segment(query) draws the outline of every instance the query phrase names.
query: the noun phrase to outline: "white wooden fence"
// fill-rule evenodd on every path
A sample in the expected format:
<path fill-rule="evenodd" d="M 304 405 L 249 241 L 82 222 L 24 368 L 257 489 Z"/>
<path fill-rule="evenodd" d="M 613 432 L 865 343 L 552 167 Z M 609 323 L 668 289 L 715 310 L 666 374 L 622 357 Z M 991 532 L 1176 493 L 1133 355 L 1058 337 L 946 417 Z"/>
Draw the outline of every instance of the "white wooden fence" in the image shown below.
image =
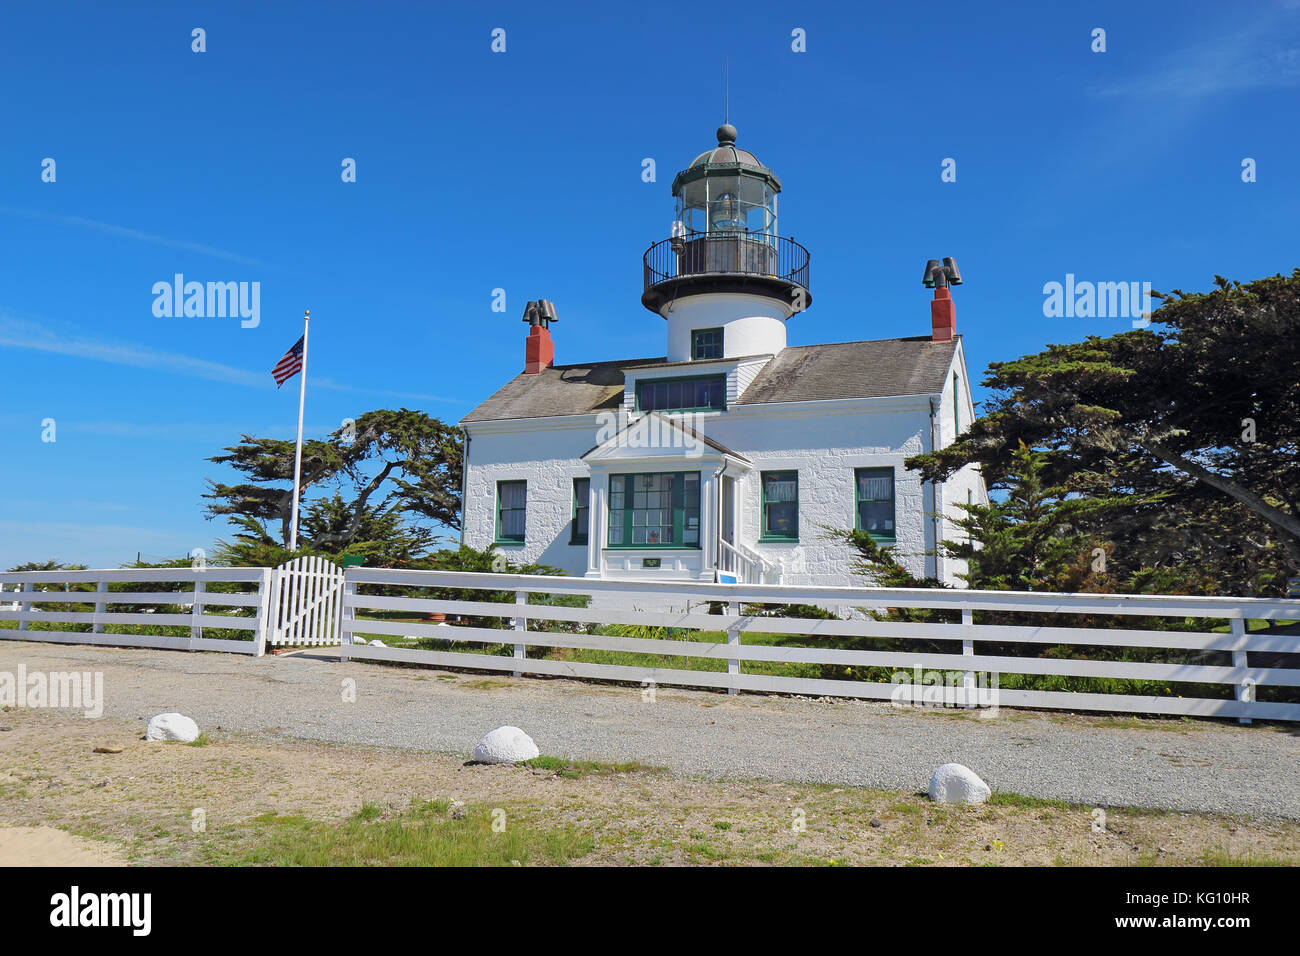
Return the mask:
<path fill-rule="evenodd" d="M 1300 635 L 1250 633 L 1246 621 L 1300 621 L 1300 600 L 986 591 L 629 582 L 541 576 L 352 568 L 345 573 L 342 659 L 383 660 L 544 675 L 797 694 L 926 701 L 925 685 L 747 672 L 745 663 L 837 665 L 962 673 L 962 687 L 974 687 L 976 673 L 1128 679 L 1231 686 L 1232 696 L 1183 697 L 1004 688 L 997 690 L 998 705 L 1079 710 L 1300 721 L 1300 704 L 1255 700 L 1257 687 L 1300 687 L 1300 658 L 1289 658 L 1286 666 L 1251 665 L 1249 655 L 1300 655 Z M 1029 656 L 1055 645 L 1158 649 L 1214 655 L 1231 664 L 1086 659 L 977 654 L 977 644 L 1021 644 Z M 975 615 L 991 611 L 1133 617 L 1135 627 L 1124 629 L 1038 625 L 1010 626 L 976 623 Z M 726 632 L 727 642 L 536 630 L 529 622 L 618 625 Z M 696 670 L 528 656 L 529 647 L 580 659 L 584 652 L 620 652 L 726 662 L 726 670 Z M 820 638 L 866 637 L 958 642 L 961 653 L 838 649 Z M 960 613 L 961 623 L 876 622 L 853 612 L 866 608 L 928 608 Z M 742 604 L 814 604 L 843 615 L 836 620 L 741 615 Z M 387 644 L 431 640 L 514 647 L 511 656 L 446 648 L 376 646 L 353 641 L 378 636 Z M 513 604 L 420 596 L 419 590 L 431 588 L 513 592 Z M 599 609 L 527 603 L 530 595 L 591 595 L 602 594 Z M 434 624 L 419 618 L 429 615 L 506 619 L 508 630 L 472 623 Z M 1140 628 L 1144 618 L 1200 621 L 1198 631 L 1173 631 Z M 795 635 L 799 644 L 745 643 L 746 635 Z M 684 611 L 643 611 L 637 601 L 659 605 L 676 598 Z M 704 613 L 709 602 L 723 602 L 727 616 Z M 373 593 L 378 586 L 404 589 L 408 597 Z M 1209 630 L 1209 622 L 1227 620 L 1228 632 Z"/>
<path fill-rule="evenodd" d="M 228 652 L 262 655 L 272 570 L 256 568 L 184 568 L 180 569 L 131 569 L 0 572 L 0 612 L 0 621 L 17 621 L 15 628 L 0 628 L 0 639 Z M 204 628 L 249 632 L 249 640 L 203 637 Z M 185 590 L 110 590 L 111 585 L 137 586 L 148 583 L 184 586 Z M 217 583 L 239 585 L 239 593 L 220 593 L 208 589 Z M 189 635 L 144 633 L 163 628 L 189 628 Z M 125 612 L 117 609 L 120 605 L 145 606 Z M 73 610 L 76 605 L 93 606 L 93 610 Z M 187 610 L 175 613 L 164 608 L 177 606 Z M 251 617 L 240 611 L 229 609 L 252 609 Z M 214 613 L 214 606 L 227 612 Z"/>
<path fill-rule="evenodd" d="M 0 573 L 0 620 L 17 622 L 0 630 L 3 639 L 262 654 L 266 643 L 341 643 L 341 658 L 396 661 L 554 676 L 781 693 L 887 699 L 908 703 L 929 701 L 926 683 L 861 680 L 848 669 L 878 668 L 960 675 L 960 687 L 973 688 L 977 674 L 1034 675 L 1156 681 L 1231 688 L 1231 694 L 1182 696 L 997 688 L 996 703 L 1007 706 L 1300 721 L 1300 704 L 1256 699 L 1257 689 L 1300 687 L 1300 634 L 1250 631 L 1248 622 L 1300 622 L 1300 599 L 1277 599 L 708 584 L 353 568 L 342 574 L 330 566 L 293 562 L 284 569 L 131 569 Z M 996 611 L 1043 615 L 1125 616 L 1135 619 L 1130 628 L 1060 626 L 1060 621 L 1009 626 L 977 622 L 977 616 Z M 1107 660 L 1033 656 L 1048 647 L 1069 646 L 1166 650 L 1193 660 Z M 826 645 L 844 637 L 950 642 L 955 651 L 846 649 Z M 874 622 L 860 612 L 872 608 L 924 608 L 946 610 L 961 623 Z M 833 611 L 838 619 L 824 620 L 741 613 L 747 605 L 811 604 Z M 528 603 L 533 595 L 600 596 L 599 607 L 574 607 Z M 612 653 L 681 659 L 682 667 L 594 660 Z M 781 673 L 781 665 L 818 665 L 845 669 L 825 678 Z M 1143 628 L 1144 619 L 1200 621 L 1196 631 Z M 245 631 L 248 641 L 204 636 L 211 629 Z M 989 643 L 1018 645 L 1026 656 L 992 652 Z M 428 589 L 466 591 L 471 600 L 447 600 Z M 513 603 L 484 600 L 483 591 L 507 592 Z M 354 638 L 377 636 L 398 647 L 356 643 Z M 699 639 L 699 631 L 725 632 L 725 643 Z M 667 603 L 682 607 L 674 611 L 641 610 Z M 211 590 L 217 583 L 235 586 L 236 594 Z M 725 615 L 705 613 L 710 603 L 722 604 Z M 623 625 L 623 634 L 590 625 Z M 155 590 L 127 590 L 154 582 Z M 1210 629 L 1226 620 L 1227 631 Z"/>

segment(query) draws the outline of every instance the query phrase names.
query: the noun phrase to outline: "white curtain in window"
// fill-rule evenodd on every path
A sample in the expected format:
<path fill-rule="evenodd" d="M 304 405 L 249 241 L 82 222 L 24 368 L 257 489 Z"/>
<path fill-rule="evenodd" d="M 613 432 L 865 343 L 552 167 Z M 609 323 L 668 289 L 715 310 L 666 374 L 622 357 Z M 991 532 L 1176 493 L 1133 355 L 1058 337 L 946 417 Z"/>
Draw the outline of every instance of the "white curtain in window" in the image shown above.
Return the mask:
<path fill-rule="evenodd" d="M 783 502 L 790 502 L 796 500 L 797 481 L 792 480 L 767 480 L 765 495 L 768 503 Z"/>
<path fill-rule="evenodd" d="M 501 496 L 503 508 L 524 508 L 526 499 L 526 485 L 522 483 L 510 483 L 501 485 Z"/>
<path fill-rule="evenodd" d="M 859 475 L 858 480 L 859 490 L 858 494 L 859 500 L 889 500 L 892 496 L 892 482 L 890 477 L 884 476 Z"/>

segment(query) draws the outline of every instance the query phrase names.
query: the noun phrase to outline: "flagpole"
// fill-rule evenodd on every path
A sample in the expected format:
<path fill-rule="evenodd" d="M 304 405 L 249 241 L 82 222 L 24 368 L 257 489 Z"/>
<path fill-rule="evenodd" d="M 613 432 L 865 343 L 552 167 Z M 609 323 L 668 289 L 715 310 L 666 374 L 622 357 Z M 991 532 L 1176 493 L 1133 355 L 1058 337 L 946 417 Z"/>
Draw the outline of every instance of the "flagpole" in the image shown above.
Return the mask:
<path fill-rule="evenodd" d="M 300 497 L 300 486 L 306 380 L 307 368 L 308 330 L 310 311 L 306 309 L 304 317 L 304 326 L 299 409 L 295 462 L 289 551 L 296 551 Z"/>

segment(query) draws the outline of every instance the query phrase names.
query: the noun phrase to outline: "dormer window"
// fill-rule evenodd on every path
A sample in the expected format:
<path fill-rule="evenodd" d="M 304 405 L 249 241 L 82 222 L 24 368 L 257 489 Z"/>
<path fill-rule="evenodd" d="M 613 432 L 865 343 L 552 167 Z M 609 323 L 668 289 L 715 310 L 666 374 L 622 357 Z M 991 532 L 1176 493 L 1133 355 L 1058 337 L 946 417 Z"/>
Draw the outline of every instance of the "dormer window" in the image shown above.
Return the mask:
<path fill-rule="evenodd" d="M 723 358 L 723 328 L 712 328 L 691 330 L 691 354 L 692 360 L 711 360 Z"/>
<path fill-rule="evenodd" d="M 641 412 L 658 411 L 695 411 L 726 410 L 726 378 L 724 374 L 690 378 L 644 379 L 636 382 L 636 409 Z"/>

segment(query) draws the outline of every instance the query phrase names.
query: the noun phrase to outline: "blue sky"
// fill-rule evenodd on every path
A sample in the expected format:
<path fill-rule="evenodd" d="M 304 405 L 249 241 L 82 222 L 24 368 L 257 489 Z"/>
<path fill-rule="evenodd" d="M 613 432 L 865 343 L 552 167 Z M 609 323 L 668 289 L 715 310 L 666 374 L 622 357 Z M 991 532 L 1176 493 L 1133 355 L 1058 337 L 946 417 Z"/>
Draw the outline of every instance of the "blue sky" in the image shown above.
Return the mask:
<path fill-rule="evenodd" d="M 731 60 L 730 117 L 744 145 L 782 177 L 781 230 L 812 250 L 813 307 L 790 322 L 791 345 L 929 333 L 928 293 L 919 282 L 926 259 L 954 255 L 967 282 L 953 293 L 974 379 L 990 362 L 1129 326 L 1128 319 L 1043 318 L 1043 285 L 1071 274 L 1095 281 L 1149 281 L 1157 290 L 1206 288 L 1216 273 L 1244 280 L 1293 268 L 1300 206 L 1300 3 L 903 4 L 573 4 L 135 3 L 112 11 L 98 4 L 5 5 L 0 22 L 0 568 L 50 558 L 101 566 L 210 548 L 226 526 L 201 518 L 204 479 L 236 476 L 204 460 L 245 433 L 293 438 L 298 380 L 276 391 L 268 371 L 300 333 L 303 308 L 313 311 L 306 432 L 318 438 L 365 410 L 406 405 L 454 422 L 522 367 L 524 301 L 545 296 L 558 305 L 557 363 L 664 354 L 664 321 L 641 308 L 641 253 L 671 227 L 671 175 L 710 145 L 722 113 L 722 60 Z M 236 318 L 156 318 L 152 286 L 179 273 L 188 280 L 260 282 L 260 325 L 244 329 Z M 357 160 L 357 183 L 341 182 L 342 158 Z M 941 161 L 956 159 L 957 182 L 941 183 Z M 507 312 L 491 312 L 492 289 L 506 289 Z M 205 29 L 207 52 L 191 52 L 192 28 Z M 1257 161 L 1257 182 L 1242 183 L 1243 158 Z M 1093 28 L 1106 30 L 1106 53 L 1091 52 Z M 641 181 L 645 157 L 657 161 L 657 183 Z M 791 51 L 793 29 L 806 30 L 807 52 Z M 489 49 L 496 27 L 506 30 L 506 53 Z M 56 182 L 40 180 L 45 157 L 56 160 Z M 42 420 L 55 420 L 56 441 L 42 442 Z"/>

